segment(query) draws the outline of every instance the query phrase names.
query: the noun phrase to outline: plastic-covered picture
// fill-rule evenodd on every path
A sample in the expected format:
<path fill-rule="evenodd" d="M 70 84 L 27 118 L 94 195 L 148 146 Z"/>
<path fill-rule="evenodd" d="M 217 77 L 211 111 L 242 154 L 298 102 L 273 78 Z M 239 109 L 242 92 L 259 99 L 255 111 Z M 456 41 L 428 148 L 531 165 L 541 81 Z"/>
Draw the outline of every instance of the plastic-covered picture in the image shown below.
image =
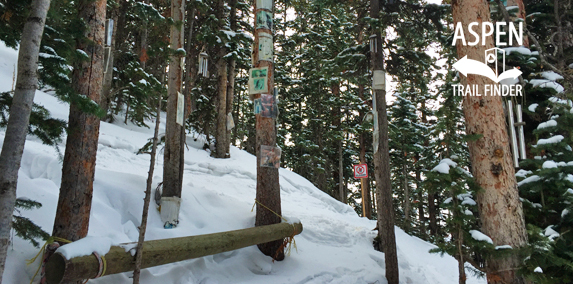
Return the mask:
<path fill-rule="evenodd" d="M 260 114 L 262 109 L 261 103 L 261 99 L 259 97 L 258 99 L 254 99 L 253 101 L 254 105 L 254 114 L 257 115 L 255 114 Z"/>
<path fill-rule="evenodd" d="M 266 9 L 270 11 L 272 11 L 273 5 L 273 0 L 256 0 L 257 9 Z"/>
<path fill-rule="evenodd" d="M 257 94 L 268 93 L 268 66 L 263 68 L 253 68 L 249 70 L 250 77 L 248 82 L 249 92 L 251 94 Z"/>
<path fill-rule="evenodd" d="M 278 147 L 269 146 L 265 145 L 261 145 L 261 155 L 260 166 L 263 167 L 277 168 L 278 169 L 280 167 L 281 149 Z"/>
<path fill-rule="evenodd" d="M 275 96 L 267 94 L 262 94 L 260 99 L 261 101 L 261 110 L 260 114 L 262 117 L 271 118 L 276 118 L 278 113 L 278 108 Z"/>
<path fill-rule="evenodd" d="M 177 110 L 176 123 L 182 126 L 183 126 L 184 120 L 184 108 L 185 100 L 183 94 L 182 95 L 179 91 L 178 93 L 177 100 Z"/>
<path fill-rule="evenodd" d="M 258 56 L 259 56 L 258 60 L 261 61 L 273 61 L 273 52 L 274 48 L 272 35 L 267 33 L 259 33 L 259 45 Z"/>
<path fill-rule="evenodd" d="M 272 30 L 273 21 L 273 17 L 272 13 L 267 11 L 262 10 L 257 13 L 256 18 L 256 29 L 267 29 Z"/>

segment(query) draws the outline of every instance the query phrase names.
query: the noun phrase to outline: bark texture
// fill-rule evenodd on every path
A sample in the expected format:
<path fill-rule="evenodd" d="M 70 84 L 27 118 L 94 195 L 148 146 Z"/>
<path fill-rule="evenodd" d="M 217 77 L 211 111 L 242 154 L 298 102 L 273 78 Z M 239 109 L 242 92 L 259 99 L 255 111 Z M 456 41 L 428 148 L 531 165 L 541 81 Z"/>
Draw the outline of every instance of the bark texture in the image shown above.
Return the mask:
<path fill-rule="evenodd" d="M 45 24 L 46 17 L 50 4 L 50 0 L 33 0 L 31 11 L 23 30 L 18 57 L 18 72 L 16 86 L 5 136 L 0 155 L 0 282 L 1 284 L 9 244 L 12 221 L 16 198 L 16 190 L 19 170 L 28 128 L 29 120 L 35 92 L 38 87 L 38 78 L 37 74 L 39 49 Z"/>
<path fill-rule="evenodd" d="M 227 63 L 224 57 L 227 50 L 223 44 L 219 48 L 217 65 L 218 79 L 217 115 L 216 130 L 216 150 L 214 154 L 215 158 L 226 158 L 228 144 L 226 124 L 227 116 Z M 225 8 L 223 0 L 219 0 L 217 9 L 218 19 L 220 22 L 220 29 L 224 29 L 224 10 Z"/>
<path fill-rule="evenodd" d="M 62 171 L 62 180 L 53 231 L 53 235 L 71 241 L 75 241 L 86 236 L 88 231 L 93 191 L 93 185 L 100 124 L 100 118 L 93 114 L 88 114 L 81 110 L 77 104 L 71 103 L 68 126 L 68 133 Z M 87 28 L 85 34 L 86 40 L 77 40 L 76 48 L 85 52 L 91 59 L 77 63 L 72 74 L 72 81 L 77 94 L 86 96 L 99 105 L 103 84 L 104 60 L 104 41 L 106 10 L 106 0 L 83 0 L 78 3 L 79 16 L 86 21 Z"/>
<path fill-rule="evenodd" d="M 479 134 L 484 135 L 475 141 L 468 142 L 473 175 L 477 183 L 482 189 L 477 196 L 478 207 L 482 224 L 482 232 L 491 237 L 495 245 L 510 245 L 516 249 L 527 244 L 527 238 L 521 202 L 519 198 L 506 127 L 501 96 L 463 96 L 463 107 L 467 130 L 467 134 Z M 461 22 L 464 28 L 464 34 L 469 37 L 468 26 L 470 22 L 490 22 L 489 6 L 485 0 L 455 0 L 452 4 L 454 22 Z M 488 283 L 524 283 L 523 279 L 516 274 L 520 262 L 518 257 L 514 255 L 503 258 L 488 259 L 486 265 Z M 487 37 L 486 45 L 466 46 L 456 44 L 458 58 L 466 56 L 470 59 L 484 62 L 485 50 L 494 47 L 492 37 Z M 468 75 L 468 77 L 461 76 L 461 85 L 477 85 L 481 94 L 484 94 L 484 84 L 495 84 L 484 76 Z M 481 23 L 476 33 L 481 34 Z"/>
<path fill-rule="evenodd" d="M 367 179 L 361 179 L 362 210 L 362 216 L 372 220 L 372 208 L 370 187 L 369 178 Z M 360 133 L 359 137 L 360 151 L 359 157 L 360 159 L 360 164 L 367 164 L 366 155 L 366 146 L 367 148 L 366 142 L 365 133 Z M 362 100 L 365 100 L 364 93 L 364 85 L 359 85 L 359 95 Z M 364 117 L 365 114 L 362 110 L 360 113 L 360 117 Z"/>
<path fill-rule="evenodd" d="M 275 119 L 263 117 L 258 113 L 256 116 L 256 131 L 255 148 L 257 159 L 257 184 L 256 197 L 257 201 L 265 206 L 264 207 L 257 203 L 255 226 L 260 226 L 281 223 L 281 218 L 275 214 L 282 215 L 281 206 L 279 177 L 278 168 L 260 167 L 261 157 L 261 145 L 276 146 L 276 130 Z M 269 67 L 268 78 L 268 88 L 271 93 L 274 87 L 274 71 L 273 62 L 269 61 L 258 61 L 258 55 L 259 33 L 264 32 L 272 34 L 272 31 L 267 29 L 256 29 L 255 34 L 253 56 L 255 59 L 255 67 Z M 258 245 L 259 249 L 266 255 L 270 256 L 277 260 L 283 260 L 284 256 L 283 239 L 271 242 L 265 243 Z M 256 16 L 259 10 L 255 0 L 254 10 Z M 260 95 L 255 95 L 255 98 L 260 98 Z M 255 24 L 257 20 L 255 16 Z"/>
<path fill-rule="evenodd" d="M 232 115 L 233 111 L 233 105 L 235 92 L 236 60 L 233 58 L 231 58 L 228 64 L 227 94 L 226 103 L 226 109 L 227 115 Z M 231 0 L 230 2 L 231 10 L 229 19 L 230 23 L 230 28 L 233 32 L 237 30 L 237 0 Z M 232 142 L 232 130 L 227 128 L 226 144 L 225 145 L 226 153 L 230 153 L 230 146 Z"/>
<path fill-rule="evenodd" d="M 378 150 L 374 154 L 375 174 L 376 182 L 377 212 L 378 234 L 380 238 L 385 256 L 385 262 L 386 270 L 385 275 L 389 284 L 399 284 L 399 272 L 394 225 L 394 215 L 390 174 L 388 136 L 388 122 L 386 108 L 386 90 L 374 90 L 374 97 L 377 115 L 377 119 L 374 123 L 378 125 L 379 137 L 378 141 L 374 141 L 378 146 Z M 374 29 L 373 34 L 376 34 L 377 50 L 373 53 L 371 58 L 372 70 L 384 70 L 382 39 L 379 29 Z M 371 18 L 379 18 L 379 0 L 370 0 Z"/>
<path fill-rule="evenodd" d="M 166 140 L 164 154 L 163 188 L 162 197 L 181 197 L 182 183 L 182 154 L 182 139 L 184 127 L 176 123 L 177 115 L 178 93 L 182 92 L 182 77 L 181 54 L 177 53 L 170 57 L 168 81 L 168 90 L 166 126 Z M 185 9 L 185 1 L 181 0 L 173 0 L 171 3 L 171 15 L 175 22 L 170 31 L 170 44 L 172 49 L 176 50 L 182 48 L 183 44 L 183 34 L 184 30 L 182 21 Z"/>

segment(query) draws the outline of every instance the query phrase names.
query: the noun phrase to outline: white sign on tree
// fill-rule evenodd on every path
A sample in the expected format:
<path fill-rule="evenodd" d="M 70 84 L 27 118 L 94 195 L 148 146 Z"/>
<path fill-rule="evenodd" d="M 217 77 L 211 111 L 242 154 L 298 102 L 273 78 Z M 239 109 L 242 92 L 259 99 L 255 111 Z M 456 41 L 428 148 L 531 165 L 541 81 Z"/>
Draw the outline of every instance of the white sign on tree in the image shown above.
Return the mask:
<path fill-rule="evenodd" d="M 179 92 L 178 93 L 177 106 L 177 110 L 176 123 L 182 126 L 183 126 L 184 120 L 184 106 L 185 102 L 184 95 Z"/>

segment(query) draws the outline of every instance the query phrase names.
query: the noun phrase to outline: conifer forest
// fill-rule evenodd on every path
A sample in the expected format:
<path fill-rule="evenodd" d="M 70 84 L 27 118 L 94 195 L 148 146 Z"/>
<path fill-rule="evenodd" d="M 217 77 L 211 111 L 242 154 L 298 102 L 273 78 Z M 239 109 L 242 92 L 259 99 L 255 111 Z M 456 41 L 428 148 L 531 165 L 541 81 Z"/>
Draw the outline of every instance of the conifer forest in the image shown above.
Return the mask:
<path fill-rule="evenodd" d="M 562 284 L 573 283 L 573 1 L 565 0 L 4 0 L 0 4 L 0 284 L 152 283 L 173 284 L 218 283 L 355 284 Z"/>

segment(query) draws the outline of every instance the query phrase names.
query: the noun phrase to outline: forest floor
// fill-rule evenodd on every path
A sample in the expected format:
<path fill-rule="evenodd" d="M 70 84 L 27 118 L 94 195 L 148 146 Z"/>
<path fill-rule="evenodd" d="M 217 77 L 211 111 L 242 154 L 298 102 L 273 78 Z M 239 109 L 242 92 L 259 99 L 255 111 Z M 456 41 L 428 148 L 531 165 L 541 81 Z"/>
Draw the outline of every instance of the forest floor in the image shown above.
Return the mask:
<path fill-rule="evenodd" d="M 330 197 L 301 176 L 286 169 L 279 170 L 283 216 L 300 219 L 305 230 L 295 238 L 297 247 L 283 262 L 272 262 L 271 258 L 263 255 L 253 246 L 226 253 L 155 267 L 143 270 L 141 283 L 204 283 L 386 283 L 384 276 L 384 254 L 373 250 L 372 241 L 376 234 L 373 230 L 377 222 L 359 217 L 352 208 Z M 256 213 L 251 211 L 255 196 L 256 177 L 255 156 L 231 146 L 231 159 L 214 159 L 203 149 L 203 137 L 194 138 L 190 135 L 187 139 L 180 225 L 174 229 L 164 229 L 154 202 L 150 211 L 146 239 L 151 240 L 212 233 L 252 227 Z M 150 156 L 134 154 L 153 136 L 153 129 L 123 123 L 119 116 L 115 123 L 101 123 L 89 236 L 111 238 L 114 243 L 137 242 Z M 19 174 L 17 195 L 41 202 L 43 208 L 19 212 L 51 233 L 55 215 L 61 176 L 61 158 L 53 147 L 44 145 L 36 137 L 28 137 Z M 411 236 L 396 228 L 397 245 L 400 271 L 400 283 L 458 283 L 457 261 L 451 257 L 428 253 L 435 246 Z M 3 280 L 7 284 L 29 283 L 40 262 L 27 266 L 26 260 L 32 258 L 40 250 L 14 235 Z M 7 48 L 0 41 L 0 91 L 11 91 L 14 68 L 17 61 L 17 51 Z M 46 107 L 53 117 L 67 120 L 69 107 L 51 95 L 38 90 L 35 102 Z M 102 277 L 87 283 L 132 283 L 130 272 Z M 160 147 L 153 183 L 155 187 L 162 178 L 163 154 Z M 485 283 L 485 280 L 469 277 L 468 284 Z M 4 139 L 5 129 L 0 129 L 0 142 Z M 65 146 L 63 142 L 59 147 L 63 155 Z M 166 124 L 161 123 L 161 133 Z"/>

